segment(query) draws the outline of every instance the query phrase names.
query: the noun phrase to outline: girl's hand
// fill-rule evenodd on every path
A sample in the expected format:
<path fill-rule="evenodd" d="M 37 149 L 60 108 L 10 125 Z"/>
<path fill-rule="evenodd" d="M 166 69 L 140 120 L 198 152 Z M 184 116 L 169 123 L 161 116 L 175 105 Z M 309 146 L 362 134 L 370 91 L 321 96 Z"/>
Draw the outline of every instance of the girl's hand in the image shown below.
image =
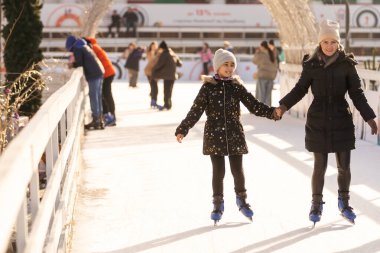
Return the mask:
<path fill-rule="evenodd" d="M 178 134 L 177 133 L 176 138 L 179 143 L 182 143 L 182 138 L 183 140 L 184 136 L 183 134 Z"/>

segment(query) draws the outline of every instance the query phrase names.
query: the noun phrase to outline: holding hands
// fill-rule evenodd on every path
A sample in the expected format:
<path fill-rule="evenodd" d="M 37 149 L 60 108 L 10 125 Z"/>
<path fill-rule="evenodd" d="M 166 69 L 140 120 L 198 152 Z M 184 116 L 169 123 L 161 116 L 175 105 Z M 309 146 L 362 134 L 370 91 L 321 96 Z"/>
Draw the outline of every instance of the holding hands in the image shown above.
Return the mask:
<path fill-rule="evenodd" d="M 286 106 L 282 105 L 278 106 L 280 107 L 276 107 L 273 113 L 273 117 L 275 120 L 279 120 L 281 119 L 283 115 L 287 110 Z"/>

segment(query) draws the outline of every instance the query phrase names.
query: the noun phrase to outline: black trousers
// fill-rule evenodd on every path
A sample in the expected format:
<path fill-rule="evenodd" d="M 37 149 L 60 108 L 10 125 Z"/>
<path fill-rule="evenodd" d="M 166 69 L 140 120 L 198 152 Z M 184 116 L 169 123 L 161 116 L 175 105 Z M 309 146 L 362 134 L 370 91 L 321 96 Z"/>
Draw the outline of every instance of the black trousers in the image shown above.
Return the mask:
<path fill-rule="evenodd" d="M 119 34 L 120 30 L 120 24 L 115 23 L 111 23 L 108 27 L 109 32 L 107 33 L 110 34 L 112 33 L 112 28 L 115 27 L 116 27 L 117 34 Z"/>
<path fill-rule="evenodd" d="M 114 77 L 114 75 L 104 78 L 103 82 L 102 91 L 102 99 L 103 113 L 105 114 L 109 112 L 113 115 L 115 116 L 115 106 L 113 97 L 112 92 L 112 87 L 111 85 L 113 81 Z"/>
<path fill-rule="evenodd" d="M 126 32 L 128 36 L 128 34 L 130 29 L 132 28 L 132 31 L 133 37 L 136 37 L 136 33 L 137 23 L 135 22 L 127 21 L 126 26 Z"/>
<path fill-rule="evenodd" d="M 325 174 L 327 167 L 328 153 L 314 153 L 314 167 L 311 184 L 312 186 L 313 199 L 321 200 L 323 191 Z M 351 151 L 344 151 L 342 152 L 337 152 L 335 153 L 338 171 L 337 179 L 338 183 L 339 191 L 348 192 L 349 190 L 351 179 L 350 165 L 351 155 Z"/>
<path fill-rule="evenodd" d="M 209 63 L 207 62 L 203 62 L 203 73 L 204 75 L 208 75 L 209 73 L 208 69 Z"/>
<path fill-rule="evenodd" d="M 151 99 L 157 101 L 158 91 L 158 87 L 157 80 L 152 78 L 150 77 L 152 76 L 149 76 L 147 77 L 149 82 L 151 91 L 150 92 Z"/>
<path fill-rule="evenodd" d="M 175 80 L 164 80 L 164 107 L 167 109 L 171 109 L 172 105 L 172 99 L 171 101 L 172 95 L 172 93 Z"/>
<path fill-rule="evenodd" d="M 225 156 L 210 155 L 211 160 L 213 169 L 212 179 L 213 197 L 219 196 L 223 197 L 223 181 L 225 174 Z M 235 193 L 246 193 L 245 184 L 245 178 L 243 169 L 242 165 L 243 155 L 232 155 L 227 157 L 229 158 L 231 172 L 233 176 L 234 181 Z"/>

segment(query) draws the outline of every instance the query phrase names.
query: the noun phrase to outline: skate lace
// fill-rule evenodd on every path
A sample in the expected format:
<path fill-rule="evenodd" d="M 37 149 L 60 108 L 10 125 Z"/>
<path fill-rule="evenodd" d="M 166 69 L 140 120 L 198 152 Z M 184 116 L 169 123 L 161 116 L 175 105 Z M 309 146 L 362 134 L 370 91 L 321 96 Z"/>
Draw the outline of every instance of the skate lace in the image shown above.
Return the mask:
<path fill-rule="evenodd" d="M 244 208 L 250 209 L 250 204 L 246 203 L 242 203 L 240 207 L 239 206 L 239 211 L 243 209 Z"/>
<path fill-rule="evenodd" d="M 342 211 L 346 211 L 345 210 L 352 212 L 353 208 L 349 205 L 348 201 L 343 200 L 343 206 Z"/>
<path fill-rule="evenodd" d="M 346 210 L 352 212 L 353 208 L 350 206 L 348 205 L 346 206 L 341 210 L 344 211 Z"/>
<path fill-rule="evenodd" d="M 222 210 L 221 205 L 222 204 L 216 204 L 218 205 L 214 205 L 214 211 L 213 209 L 212 213 L 222 213 L 221 208 Z"/>
<path fill-rule="evenodd" d="M 310 214 L 321 215 L 322 213 L 322 208 L 324 203 L 325 205 L 325 202 L 320 202 L 322 203 L 316 203 L 312 205 L 312 210 L 311 208 Z"/>

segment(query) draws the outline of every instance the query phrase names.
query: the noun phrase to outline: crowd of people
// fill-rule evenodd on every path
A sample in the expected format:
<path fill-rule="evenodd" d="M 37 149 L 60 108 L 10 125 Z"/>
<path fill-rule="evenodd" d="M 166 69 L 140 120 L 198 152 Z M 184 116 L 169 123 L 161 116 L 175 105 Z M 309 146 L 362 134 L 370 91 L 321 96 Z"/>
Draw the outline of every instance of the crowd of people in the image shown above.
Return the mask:
<path fill-rule="evenodd" d="M 78 37 L 71 35 L 66 38 L 66 49 L 72 53 L 72 59 L 69 63 L 69 67 L 83 67 L 85 77 L 88 84 L 92 121 L 85 125 L 85 129 L 90 130 L 104 129 L 105 126 L 116 126 L 116 120 L 115 105 L 112 93 L 112 83 L 116 72 L 111 61 L 106 53 L 97 43 L 96 38 L 86 37 Z M 123 58 L 125 58 L 125 65 L 128 75 L 129 88 L 138 88 L 138 79 L 140 67 L 140 60 L 145 56 L 148 62 L 144 70 L 151 88 L 150 93 L 150 106 L 160 111 L 165 110 L 170 110 L 172 107 L 172 96 L 174 84 L 178 77 L 177 67 L 182 67 L 182 62 L 179 56 L 162 40 L 159 44 L 154 40 L 147 49 L 143 46 L 139 46 L 134 42 L 130 43 L 123 54 Z M 158 84 L 159 80 L 163 80 L 163 104 L 160 105 L 157 101 L 158 93 Z"/>
<path fill-rule="evenodd" d="M 105 126 L 115 126 L 116 122 L 115 105 L 112 94 L 112 89 L 111 85 L 115 75 L 115 71 L 111 61 L 104 50 L 98 45 L 96 39 L 91 37 L 84 37 L 82 38 L 71 35 L 67 37 L 65 46 L 67 50 L 73 54 L 73 58 L 69 65 L 71 67 L 83 67 L 83 72 L 89 88 L 89 96 L 92 120 L 91 122 L 85 125 L 85 130 L 104 129 Z"/>
<path fill-rule="evenodd" d="M 240 118 L 240 102 L 253 114 L 273 120 L 281 120 L 284 114 L 304 97 L 310 89 L 313 95 L 313 100 L 308 110 L 305 128 L 305 148 L 314 155 L 314 168 L 311 180 L 312 191 L 309 218 L 314 223 L 320 221 L 323 208 L 323 189 L 328 153 L 335 153 L 338 170 L 338 206 L 342 216 L 354 223 L 356 215 L 349 203 L 349 192 L 351 176 L 350 167 L 350 151 L 355 148 L 355 140 L 353 118 L 345 96 L 347 93 L 354 105 L 371 128 L 371 134 L 378 134 L 375 113 L 369 105 L 362 89 L 360 80 L 355 67 L 357 63 L 352 54 L 346 53 L 340 42 L 339 23 L 329 20 L 323 20 L 320 25 L 318 44 L 312 54 L 304 56 L 302 73 L 294 88 L 280 100 L 278 107 L 272 107 L 272 95 L 273 84 L 279 69 L 280 53 L 273 40 L 263 41 L 255 51 L 252 61 L 257 67 L 254 78 L 256 82 L 256 92 L 254 97 L 245 87 L 242 80 L 234 73 L 238 64 L 231 43 L 224 41 L 223 46 L 213 53 L 208 43 L 204 43 L 202 48 L 198 51 L 202 65 L 202 85 L 189 112 L 176 129 L 175 134 L 177 141 L 181 142 L 188 132 L 199 120 L 205 111 L 207 116 L 204 132 L 203 154 L 210 156 L 212 167 L 213 210 L 210 218 L 217 223 L 222 217 L 224 209 L 223 190 L 223 181 L 225 173 L 225 155 L 228 157 L 234 181 L 237 207 L 247 217 L 252 219 L 253 211 L 248 203 L 243 168 L 243 155 L 249 153 Z M 66 41 L 66 49 L 74 54 L 73 67 L 82 66 L 89 86 L 89 94 L 93 121 L 85 125 L 85 129 L 103 129 L 105 125 L 116 126 L 115 106 L 112 95 L 111 86 L 115 73 L 106 52 L 96 43 L 95 38 L 69 36 Z M 174 84 L 178 77 L 177 68 L 182 66 L 181 58 L 164 41 L 158 42 L 154 41 L 146 48 L 130 42 L 124 56 L 126 60 L 125 67 L 128 71 L 129 87 L 138 88 L 139 62 L 145 56 L 147 61 L 144 71 L 150 85 L 150 106 L 160 111 L 172 109 L 172 96 Z M 159 80 L 163 80 L 163 105 L 157 101 Z"/>
<path fill-rule="evenodd" d="M 166 41 L 161 41 L 160 44 L 154 40 L 148 47 L 138 46 L 134 43 L 130 43 L 123 55 L 125 59 L 125 67 L 128 71 L 129 87 L 136 88 L 138 87 L 137 83 L 138 79 L 140 61 L 144 55 L 146 57 L 147 63 L 144 69 L 144 73 L 146 76 L 150 85 L 150 98 L 151 96 L 150 104 L 151 108 L 155 108 L 161 111 L 164 110 L 170 110 L 172 107 L 172 94 L 175 81 L 179 78 L 177 67 L 182 67 L 182 62 L 179 56 L 167 45 Z M 163 79 L 163 104 L 161 105 L 157 102 L 158 92 L 158 81 Z"/>

